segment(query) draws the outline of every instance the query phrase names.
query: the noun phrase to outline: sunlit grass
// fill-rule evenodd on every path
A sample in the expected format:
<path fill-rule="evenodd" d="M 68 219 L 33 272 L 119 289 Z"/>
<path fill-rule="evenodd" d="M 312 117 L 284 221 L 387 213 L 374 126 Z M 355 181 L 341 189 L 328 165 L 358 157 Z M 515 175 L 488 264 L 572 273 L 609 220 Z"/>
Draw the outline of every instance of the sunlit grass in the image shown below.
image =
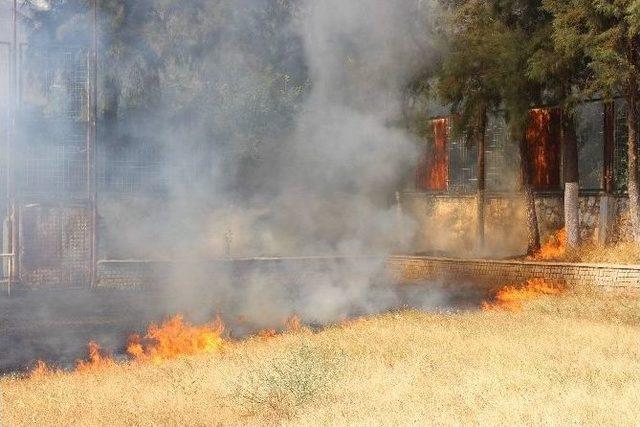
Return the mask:
<path fill-rule="evenodd" d="M 637 295 L 605 293 L 596 290 L 570 290 L 561 296 L 548 296 L 525 303 L 522 312 L 499 311 L 440 314 L 404 311 L 346 322 L 316 333 L 303 329 L 270 338 L 256 338 L 226 345 L 220 353 L 187 357 L 159 364 L 125 364 L 85 373 L 60 373 L 34 378 L 5 378 L 1 380 L 3 425 L 234 425 L 242 424 L 319 425 L 403 425 L 444 424 L 448 425 L 575 424 L 637 425 L 640 415 L 640 302 Z"/>

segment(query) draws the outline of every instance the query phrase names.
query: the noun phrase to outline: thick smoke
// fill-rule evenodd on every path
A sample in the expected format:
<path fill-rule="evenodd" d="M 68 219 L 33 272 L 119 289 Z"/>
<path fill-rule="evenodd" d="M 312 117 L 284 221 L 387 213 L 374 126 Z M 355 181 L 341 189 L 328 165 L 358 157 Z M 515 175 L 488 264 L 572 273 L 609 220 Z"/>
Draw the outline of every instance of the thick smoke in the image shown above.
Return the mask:
<path fill-rule="evenodd" d="M 152 258 L 238 256 L 345 254 L 386 254 L 398 248 L 398 217 L 393 205 L 394 193 L 418 159 L 418 143 L 399 126 L 401 89 L 416 67 L 430 60 L 427 21 L 432 9 L 431 3 L 396 1 L 305 2 L 291 7 L 297 11 L 282 21 L 266 47 L 263 32 L 254 30 L 262 24 L 252 11 L 268 9 L 269 1 L 242 1 L 225 9 L 233 23 L 221 25 L 212 37 L 215 48 L 196 56 L 195 65 L 178 62 L 166 64 L 158 76 L 162 101 L 151 106 L 142 119 L 127 123 L 124 133 L 136 140 L 154 140 L 164 146 L 161 162 L 162 180 L 169 184 L 169 199 L 103 199 L 100 210 L 107 226 L 108 256 Z M 411 220 L 405 220 L 406 233 L 412 233 Z M 264 72 L 274 65 L 282 70 Z M 129 73 L 119 79 L 130 82 Z M 189 21 L 189 15 L 175 18 Z M 213 6 L 202 11 L 213 13 Z"/>
<path fill-rule="evenodd" d="M 300 251 L 304 253 L 385 253 L 397 246 L 398 226 L 396 212 L 389 207 L 394 191 L 417 157 L 417 144 L 401 129 L 391 126 L 400 114 L 399 104 L 401 89 L 419 52 L 406 35 L 407 22 L 412 21 L 413 2 L 375 1 L 327 2 L 308 2 L 306 14 L 299 26 L 308 63 L 312 89 L 297 119 L 295 133 L 288 139 L 285 160 L 277 179 L 281 186 L 276 205 L 281 207 L 278 217 L 296 237 Z"/>
<path fill-rule="evenodd" d="M 101 16 L 99 144 L 107 167 L 99 172 L 104 183 L 99 195 L 100 258 L 172 260 L 168 278 L 171 285 L 162 299 L 163 312 L 184 311 L 187 317 L 207 321 L 216 310 L 229 317 L 241 316 L 250 328 L 276 326 L 295 312 L 308 322 L 325 323 L 351 315 L 373 313 L 406 304 L 428 309 L 447 303 L 444 294 L 429 291 L 404 296 L 392 287 L 384 268 L 385 256 L 401 248 L 400 228 L 408 242 L 416 227 L 411 218 L 400 218 L 394 195 L 417 162 L 419 144 L 401 125 L 401 92 L 410 77 L 431 59 L 430 20 L 436 9 L 432 0 L 332 0 L 320 1 L 232 0 L 215 2 L 190 0 L 179 2 L 137 2 L 114 23 Z M 86 9 L 72 8 L 69 17 L 58 11 L 44 30 L 34 27 L 34 40 L 83 45 L 87 43 Z M 248 262 L 244 270 L 232 265 L 214 270 L 205 260 L 218 257 L 312 256 L 329 256 L 298 262 Z M 120 33 L 116 25 L 122 25 L 131 30 Z M 336 260 L 336 255 L 359 255 Z"/>
<path fill-rule="evenodd" d="M 399 126 L 401 90 L 417 67 L 430 60 L 428 41 L 414 37 L 411 31 L 428 17 L 429 9 L 422 2 L 360 0 L 348 1 L 303 2 L 295 19 L 288 23 L 295 37 L 285 38 L 286 43 L 298 43 L 309 82 L 301 104 L 296 108 L 288 131 L 265 135 L 254 164 L 261 182 L 260 191 L 243 194 L 226 181 L 224 170 L 241 169 L 244 159 L 215 150 L 212 165 L 218 184 L 204 188 L 179 188 L 172 195 L 174 218 L 192 218 L 195 211 L 203 215 L 190 224 L 192 234 L 178 226 L 184 253 L 196 258 L 228 253 L 233 256 L 374 255 L 379 257 L 321 261 L 322 269 L 310 275 L 288 265 L 275 265 L 276 272 L 259 270 L 254 274 L 240 278 L 234 275 L 218 276 L 214 284 L 192 264 L 183 264 L 176 270 L 174 280 L 181 285 L 181 294 L 197 299 L 202 298 L 202 286 L 189 287 L 183 282 L 204 283 L 211 287 L 214 299 L 232 301 L 225 306 L 256 325 L 274 325 L 295 312 L 310 321 L 323 323 L 357 313 L 373 313 L 406 303 L 389 286 L 392 280 L 384 274 L 384 256 L 399 248 L 400 221 L 394 203 L 394 193 L 418 157 L 418 143 Z M 426 295 L 411 302 L 418 306 L 430 306 L 444 301 L 441 295 Z M 402 222 L 405 233 L 412 233 L 412 221 L 406 217 Z M 215 64 L 206 68 L 217 77 L 223 69 Z M 189 236 L 207 236 L 200 247 L 193 244 L 199 239 Z M 230 61 L 243 57 L 235 52 Z M 211 208 L 201 209 L 206 202 Z"/>

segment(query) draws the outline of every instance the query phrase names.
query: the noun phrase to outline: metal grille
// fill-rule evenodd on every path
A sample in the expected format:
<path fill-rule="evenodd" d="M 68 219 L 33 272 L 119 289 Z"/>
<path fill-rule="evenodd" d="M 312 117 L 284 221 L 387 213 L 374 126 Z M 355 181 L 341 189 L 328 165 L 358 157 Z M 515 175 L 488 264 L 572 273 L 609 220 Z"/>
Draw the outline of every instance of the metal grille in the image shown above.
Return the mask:
<path fill-rule="evenodd" d="M 27 197 L 45 196 L 49 198 L 86 198 L 86 186 L 87 178 L 85 145 L 87 128 L 86 117 L 86 102 L 87 74 L 85 50 L 74 48 L 43 48 L 26 46 L 21 51 L 21 102 L 16 149 L 17 171 L 17 186 L 20 194 Z"/>
<path fill-rule="evenodd" d="M 485 140 L 486 182 L 486 187 L 488 191 L 499 192 L 516 190 L 518 181 L 519 154 L 514 144 L 510 142 L 504 119 L 500 117 L 490 117 L 487 128 Z"/>
<path fill-rule="evenodd" d="M 604 106 L 602 102 L 597 101 L 579 105 L 577 112 L 578 159 L 580 188 L 596 190 L 602 189 L 603 183 L 604 153 Z"/>
<path fill-rule="evenodd" d="M 0 195 L 5 195 L 6 187 L 6 151 L 7 137 L 9 129 L 10 95 L 11 97 L 10 86 L 10 57 L 11 53 L 10 44 L 2 42 L 0 45 L 0 164 L 3 166 L 0 169 Z"/>
<path fill-rule="evenodd" d="M 10 93 L 10 44 L 5 42 L 0 42 L 0 111 L 2 123 L 5 123 L 9 109 Z"/>
<path fill-rule="evenodd" d="M 475 192 L 477 188 L 477 145 L 470 145 L 465 134 L 450 140 L 449 149 L 449 168 L 448 189 L 455 193 L 462 194 L 466 194 Z"/>
<path fill-rule="evenodd" d="M 614 143 L 613 164 L 614 186 L 617 191 L 622 192 L 626 192 L 628 183 L 627 176 L 628 161 L 627 148 L 628 131 L 627 130 L 627 105 L 625 100 L 621 99 L 616 99 L 614 103 L 614 110 L 615 114 L 614 123 Z"/>
<path fill-rule="evenodd" d="M 97 154 L 97 182 L 99 191 L 127 194 L 165 193 L 171 189 L 181 186 L 190 186 L 199 179 L 204 177 L 207 164 L 205 155 L 195 150 L 188 155 L 175 156 L 171 162 L 167 160 L 168 155 L 160 144 L 148 143 L 136 141 L 129 147 L 111 147 L 99 146 Z"/>
<path fill-rule="evenodd" d="M 83 287 L 88 284 L 90 272 L 90 210 L 83 206 L 45 206 L 37 204 L 24 205 L 21 210 L 22 249 L 20 266 L 22 280 L 25 286 L 34 288 L 41 287 Z"/>

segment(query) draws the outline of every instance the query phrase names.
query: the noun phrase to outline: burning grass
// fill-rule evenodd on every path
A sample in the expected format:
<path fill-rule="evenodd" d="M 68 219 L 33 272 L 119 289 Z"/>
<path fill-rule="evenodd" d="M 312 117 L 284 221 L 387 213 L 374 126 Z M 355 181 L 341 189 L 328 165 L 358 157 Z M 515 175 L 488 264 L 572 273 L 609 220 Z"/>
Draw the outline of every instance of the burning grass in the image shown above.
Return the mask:
<path fill-rule="evenodd" d="M 221 321 L 218 317 L 212 325 L 194 326 L 184 321 L 182 315 L 177 315 L 160 325 L 152 324 L 148 329 L 147 334 L 143 337 L 137 334 L 130 335 L 127 347 L 127 353 L 138 361 L 151 361 L 155 363 L 181 356 L 215 352 L 222 347 L 222 334 L 224 327 Z"/>
<path fill-rule="evenodd" d="M 144 338 L 137 334 L 133 334 L 129 336 L 126 352 L 134 361 L 142 363 L 149 362 L 158 364 L 164 361 L 184 356 L 191 356 L 203 353 L 212 353 L 222 348 L 222 334 L 224 327 L 219 317 L 212 324 L 196 326 L 184 321 L 182 315 L 176 315 L 160 324 L 151 323 Z M 116 363 L 112 356 L 103 351 L 98 342 L 90 341 L 88 345 L 88 355 L 86 360 L 77 360 L 75 371 L 80 372 L 93 372 L 114 366 Z M 61 372 L 55 368 L 48 366 L 45 362 L 38 360 L 29 375 L 32 378 L 45 376 Z"/>
<path fill-rule="evenodd" d="M 527 260 L 540 261 L 550 261 L 584 263 L 600 263 L 623 264 L 640 264 L 640 246 L 632 242 L 620 242 L 609 245 L 596 244 L 591 242 L 585 242 L 577 248 L 568 248 L 567 243 L 566 230 L 560 229 L 551 235 L 547 241 L 541 248 L 539 252 L 532 256 L 527 258 Z"/>
<path fill-rule="evenodd" d="M 498 310 L 440 314 L 405 311 L 345 322 L 316 333 L 302 327 L 264 339 L 257 336 L 241 342 L 225 342 L 224 350 L 165 360 L 161 363 L 120 362 L 91 372 L 56 373 L 29 378 L 7 377 L 0 380 L 4 423 L 11 425 L 143 425 L 155 424 L 221 425 L 234 424 L 330 425 L 377 424 L 585 424 L 634 425 L 640 417 L 640 301 L 637 295 L 568 290 L 559 295 L 540 295 L 522 302 L 520 311 Z"/>
<path fill-rule="evenodd" d="M 539 251 L 532 256 L 527 258 L 530 260 L 543 261 L 558 261 L 562 260 L 566 257 L 567 249 L 567 237 L 565 229 L 560 229 L 551 235 L 546 243 L 542 245 Z"/>
<path fill-rule="evenodd" d="M 563 288 L 559 285 L 554 284 L 544 279 L 537 278 L 528 280 L 525 284 L 519 285 L 508 285 L 500 289 L 493 298 L 492 301 L 484 301 L 481 308 L 485 311 L 501 310 L 520 311 L 523 309 L 523 305 L 527 302 L 543 296 L 554 295 L 559 295 L 563 292 Z"/>

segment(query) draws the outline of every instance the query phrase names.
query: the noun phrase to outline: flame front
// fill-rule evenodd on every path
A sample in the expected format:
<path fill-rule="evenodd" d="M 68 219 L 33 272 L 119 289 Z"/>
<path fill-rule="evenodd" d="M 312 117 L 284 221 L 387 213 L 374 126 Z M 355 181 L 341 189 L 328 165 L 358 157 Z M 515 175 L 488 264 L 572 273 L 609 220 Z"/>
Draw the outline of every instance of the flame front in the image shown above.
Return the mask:
<path fill-rule="evenodd" d="M 111 357 L 102 351 L 99 344 L 91 340 L 88 345 L 88 360 L 78 360 L 76 363 L 76 371 L 83 372 L 97 370 L 114 365 L 115 363 Z"/>
<path fill-rule="evenodd" d="M 210 325 L 195 326 L 184 321 L 182 315 L 176 315 L 160 325 L 151 324 L 144 338 L 137 334 L 130 335 L 127 347 L 127 353 L 137 361 L 149 361 L 156 362 L 168 359 L 172 359 L 184 355 L 191 355 L 203 353 L 209 353 L 219 350 L 223 343 L 221 336 L 224 329 L 222 322 L 218 319 Z"/>
<path fill-rule="evenodd" d="M 561 294 L 563 290 L 560 286 L 550 283 L 543 279 L 530 279 L 523 285 L 518 286 L 510 285 L 501 288 L 496 294 L 492 302 L 484 302 L 481 308 L 485 311 L 503 310 L 512 311 L 521 311 L 523 307 L 524 302 L 546 295 L 557 295 Z"/>
<path fill-rule="evenodd" d="M 29 373 L 29 377 L 34 378 L 40 377 L 47 376 L 53 373 L 54 371 L 45 362 L 41 360 L 37 360 L 35 365 L 33 368 Z"/>
<path fill-rule="evenodd" d="M 563 228 L 554 233 L 538 252 L 528 259 L 544 261 L 547 260 L 558 260 L 563 258 L 566 252 L 567 244 L 567 239 L 566 230 Z"/>

